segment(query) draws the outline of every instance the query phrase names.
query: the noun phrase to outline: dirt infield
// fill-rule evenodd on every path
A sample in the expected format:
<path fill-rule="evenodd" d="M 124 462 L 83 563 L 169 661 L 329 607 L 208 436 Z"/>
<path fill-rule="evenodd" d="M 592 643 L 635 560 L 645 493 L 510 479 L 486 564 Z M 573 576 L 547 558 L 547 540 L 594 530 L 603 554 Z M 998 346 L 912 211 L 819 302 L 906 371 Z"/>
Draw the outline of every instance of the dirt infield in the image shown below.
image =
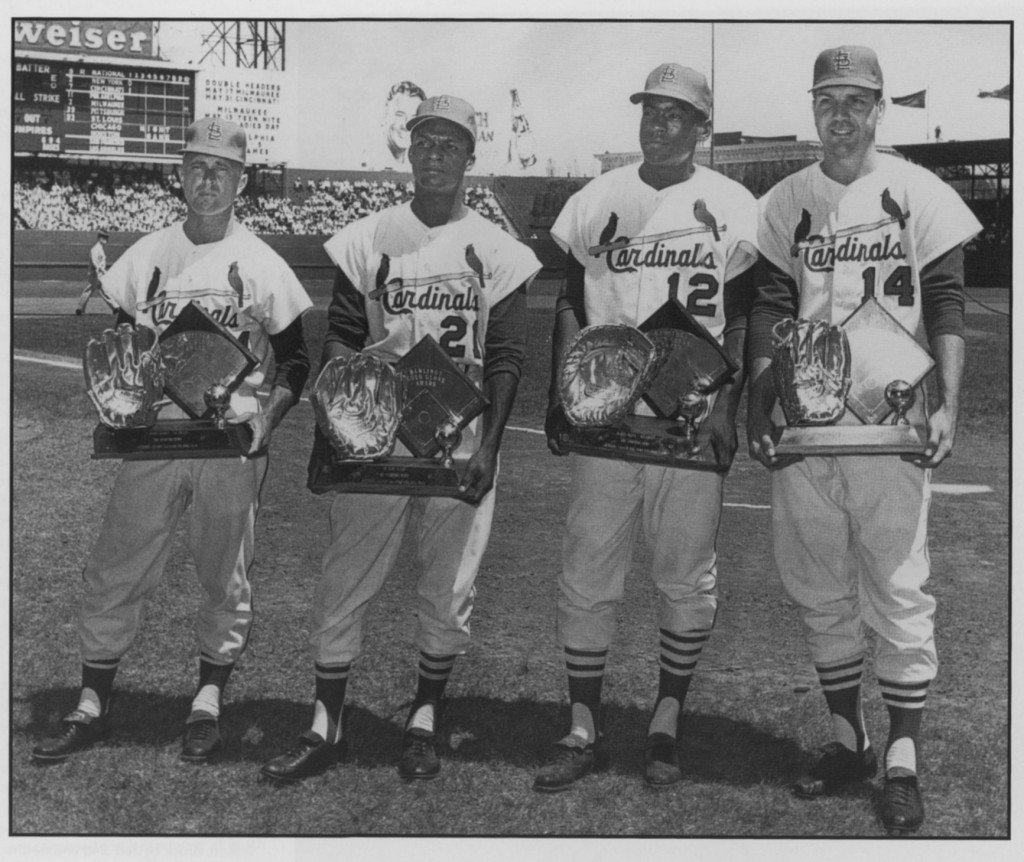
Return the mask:
<path fill-rule="evenodd" d="M 198 589 L 183 541 L 175 544 L 163 584 L 147 608 L 141 635 L 120 668 L 115 739 L 56 768 L 34 768 L 27 753 L 76 697 L 79 670 L 74 622 L 83 563 L 99 523 L 117 465 L 89 459 L 94 413 L 83 393 L 76 346 L 106 319 L 31 311 L 32 303 L 67 303 L 76 288 L 66 285 L 31 296 L 16 292 L 13 340 L 11 829 L 13 834 L 264 834 L 877 836 L 877 783 L 810 806 L 792 797 L 787 784 L 829 733 L 823 703 L 801 637 L 796 611 L 781 590 L 770 551 L 768 474 L 741 452 L 726 483 L 726 504 L 719 536 L 721 611 L 687 703 L 682 746 L 687 779 L 654 804 L 641 779 L 641 746 L 657 677 L 656 596 L 646 577 L 647 551 L 638 549 L 605 687 L 614 769 L 553 800 L 530 791 L 531 774 L 565 721 L 564 668 L 554 637 L 554 600 L 568 482 L 567 462 L 548 454 L 540 431 L 549 351 L 549 310 L 533 308 L 529 362 L 504 446 L 494 533 L 477 586 L 473 647 L 453 673 L 443 776 L 429 788 L 401 785 L 395 771 L 400 725 L 415 679 L 411 597 L 414 563 L 408 551 L 368 616 L 366 652 L 354 668 L 351 692 L 354 757 L 349 765 L 282 794 L 254 782 L 259 763 L 288 745 L 309 719 L 312 674 L 305 647 L 308 608 L 326 533 L 326 502 L 303 487 L 313 418 L 307 402 L 299 405 L 275 434 L 267 496 L 259 519 L 254 590 L 258 617 L 251 643 L 229 687 L 224 722 L 232 737 L 221 761 L 189 768 L 176 761 L 182 722 L 191 696 L 196 658 L 191 622 Z M 1008 836 L 1008 416 L 964 423 L 954 457 L 937 472 L 931 524 L 932 591 L 939 601 L 937 639 L 942 668 L 928 698 L 922 782 L 929 810 L 923 836 L 993 838 Z M 996 311 L 968 306 L 968 358 L 973 404 L 1005 404 L 1010 322 Z M 873 740 L 881 746 L 886 724 L 877 686 L 869 674 L 865 710 Z M 322 331 L 323 287 L 313 287 L 318 304 L 308 327 L 316 356 Z"/>

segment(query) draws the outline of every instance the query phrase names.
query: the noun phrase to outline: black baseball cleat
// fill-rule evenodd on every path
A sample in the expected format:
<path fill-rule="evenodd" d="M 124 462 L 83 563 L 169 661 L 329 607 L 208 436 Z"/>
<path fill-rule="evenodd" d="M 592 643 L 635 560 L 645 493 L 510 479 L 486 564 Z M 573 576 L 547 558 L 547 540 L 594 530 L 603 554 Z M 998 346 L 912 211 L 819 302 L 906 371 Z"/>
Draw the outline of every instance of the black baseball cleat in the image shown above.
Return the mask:
<path fill-rule="evenodd" d="M 815 798 L 831 794 L 847 784 L 865 780 L 874 776 L 877 770 L 877 761 L 873 748 L 868 748 L 861 753 L 854 752 L 836 741 L 826 746 L 820 759 L 806 774 L 797 779 L 793 786 L 794 793 L 803 798 Z"/>
<path fill-rule="evenodd" d="M 335 765 L 344 758 L 347 752 L 347 741 L 344 737 L 338 744 L 327 743 L 320 735 L 312 731 L 305 731 L 298 739 L 295 745 L 285 753 L 266 762 L 262 767 L 258 777 L 260 781 L 268 781 L 280 784 L 291 784 L 323 772 Z"/>
<path fill-rule="evenodd" d="M 682 779 L 682 771 L 680 765 L 676 738 L 668 734 L 659 732 L 648 736 L 644 751 L 645 775 L 645 780 L 648 785 L 654 787 L 662 787 L 669 786 L 678 782 Z"/>
<path fill-rule="evenodd" d="M 44 740 L 32 750 L 31 757 L 35 762 L 43 764 L 53 764 L 65 761 L 70 754 L 82 750 L 107 737 L 110 731 L 108 715 L 93 717 L 76 709 L 62 719 L 60 729 L 57 734 Z"/>
<path fill-rule="evenodd" d="M 916 775 L 886 778 L 880 814 L 880 818 L 889 835 L 896 836 L 911 834 L 917 831 L 924 821 L 924 808 Z"/>
<path fill-rule="evenodd" d="M 547 764 L 539 770 L 533 783 L 533 789 L 542 792 L 558 792 L 569 788 L 579 779 L 592 772 L 604 771 L 609 767 L 610 755 L 605 737 L 599 737 L 595 742 L 585 745 L 575 744 L 575 737 L 569 736 L 555 743 L 553 755 Z"/>
<path fill-rule="evenodd" d="M 441 764 L 436 750 L 441 738 L 436 733 L 417 728 L 406 729 L 403 738 L 403 745 L 401 758 L 399 764 L 399 775 L 406 780 L 429 780 L 437 778 L 441 770 Z"/>
<path fill-rule="evenodd" d="M 196 763 L 204 763 L 209 761 L 211 757 L 223 748 L 223 738 L 220 731 L 218 719 L 209 713 L 197 711 L 192 713 L 186 721 L 186 728 L 184 733 L 180 758 L 183 762 Z"/>

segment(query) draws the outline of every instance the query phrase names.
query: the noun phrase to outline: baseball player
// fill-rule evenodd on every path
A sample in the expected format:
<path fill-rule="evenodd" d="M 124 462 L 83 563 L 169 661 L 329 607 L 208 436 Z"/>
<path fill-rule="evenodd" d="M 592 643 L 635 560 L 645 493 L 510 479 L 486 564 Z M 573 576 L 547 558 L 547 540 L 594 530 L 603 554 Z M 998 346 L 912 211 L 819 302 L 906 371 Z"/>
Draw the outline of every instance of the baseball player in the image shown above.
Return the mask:
<path fill-rule="evenodd" d="M 861 46 L 843 46 L 821 52 L 814 65 L 812 103 L 816 128 L 824 148 L 823 160 L 781 181 L 763 200 L 759 237 L 770 275 L 760 287 L 750 323 L 751 384 L 748 434 L 751 454 L 772 468 L 772 515 L 775 555 L 785 588 L 801 609 L 809 647 L 832 719 L 834 739 L 816 765 L 794 785 L 797 795 L 815 798 L 876 773 L 876 755 L 865 730 L 860 699 L 862 670 L 868 650 L 865 629 L 876 633 L 874 667 L 891 722 L 884 753 L 885 789 L 880 819 L 893 835 L 913 831 L 922 824 L 924 813 L 917 780 L 919 731 L 927 689 L 937 670 L 933 631 L 934 599 L 922 589 L 929 575 L 927 536 L 930 472 L 953 451 L 964 353 L 963 246 L 981 227 L 958 195 L 930 172 L 876 150 L 874 134 L 884 114 L 882 69 L 873 50 Z M 809 457 L 784 468 L 770 439 L 775 392 L 771 373 L 771 327 L 779 319 L 797 317 L 839 325 L 868 296 L 873 296 L 912 334 L 923 326 L 937 365 L 938 403 L 927 407 L 928 450 L 912 464 L 894 456 Z M 857 422 L 847 411 L 840 422 Z"/>
<path fill-rule="evenodd" d="M 341 718 L 351 664 L 360 655 L 364 613 L 392 569 L 412 514 L 419 512 L 418 552 L 421 569 L 417 584 L 419 671 L 417 690 L 406 724 L 399 773 L 406 780 L 435 778 L 440 770 L 437 748 L 443 693 L 456 657 L 467 650 L 475 579 L 491 530 L 500 440 L 515 395 L 525 351 L 525 291 L 541 265 L 526 246 L 464 206 L 462 178 L 473 162 L 476 136 L 475 110 L 467 102 L 449 95 L 424 100 L 407 124 L 411 133 L 410 160 L 414 181 L 414 200 L 369 216 L 346 227 L 324 245 L 337 269 L 322 362 L 361 351 L 393 363 L 424 337 L 431 334 L 483 389 L 491 405 L 467 427 L 454 457 L 468 458 L 461 498 L 337 494 L 330 511 L 330 538 L 315 596 L 310 641 L 315 677 L 315 701 L 311 726 L 286 753 L 265 763 L 260 776 L 276 782 L 294 782 L 336 764 L 347 748 Z M 410 454 L 399 443 L 395 454 Z"/>
<path fill-rule="evenodd" d="M 233 218 L 235 200 L 245 187 L 246 134 L 240 125 L 215 118 L 197 120 L 187 130 L 181 170 L 187 214 L 185 221 L 150 234 L 133 245 L 104 276 L 103 289 L 117 306 L 117 321 L 142 324 L 160 333 L 191 301 L 197 303 L 261 358 L 260 364 L 232 394 L 229 422 L 248 424 L 253 436 L 246 458 L 125 461 L 121 466 L 98 538 L 84 571 L 85 591 L 78 624 L 82 661 L 82 687 L 78 707 L 63 720 L 60 730 L 31 752 L 37 762 L 54 763 L 108 735 L 113 677 L 139 626 L 144 601 L 158 586 L 179 517 L 191 506 L 189 545 L 205 596 L 195 619 L 200 651 L 199 683 L 186 724 L 181 757 L 190 762 L 205 762 L 223 746 L 219 725 L 222 692 L 235 663 L 245 647 L 253 618 L 248 573 L 253 561 L 254 524 L 267 465 L 266 451 L 272 432 L 300 395 L 310 367 L 300 319 L 312 302 L 284 260 Z M 267 405 L 259 405 L 256 389 L 265 382 L 272 355 L 277 367 Z M 161 411 L 160 418 L 185 418 L 184 412 L 171 403 Z"/>
<path fill-rule="evenodd" d="M 556 306 L 547 432 L 550 450 L 563 455 L 556 437 L 565 420 L 558 393 L 561 358 L 574 335 L 586 324 L 623 324 L 637 326 L 671 299 L 683 304 L 741 366 L 747 314 L 753 293 L 751 268 L 756 261 L 756 202 L 740 184 L 693 163 L 697 144 L 711 133 L 712 96 L 704 75 L 674 62 L 656 67 L 630 101 L 642 104 L 639 136 L 644 162 L 613 170 L 591 181 L 568 201 L 552 228 L 552 236 L 568 254 L 565 289 Z M 722 503 L 723 473 L 648 465 L 571 454 L 572 481 L 557 612 L 557 635 L 566 655 L 572 728 L 555 746 L 553 759 L 536 774 L 534 789 L 559 792 L 608 761 L 608 752 L 599 716 L 603 673 L 637 533 L 642 530 L 653 549 L 652 578 L 659 590 L 660 678 L 645 749 L 645 780 L 654 787 L 672 785 L 682 777 L 677 750 L 678 723 L 692 675 L 716 615 L 716 539 Z M 697 438 L 702 448 L 713 445 L 721 462 L 729 465 L 737 447 L 735 416 L 743 381 L 742 371 L 718 391 Z M 653 415 L 641 402 L 635 412 Z"/>
<path fill-rule="evenodd" d="M 80 315 L 84 314 L 88 301 L 96 293 L 114 310 L 114 306 L 107 299 L 103 292 L 101 281 L 106 272 L 106 262 L 105 247 L 109 239 L 109 232 L 102 230 L 97 233 L 97 241 L 90 250 L 90 258 L 87 284 L 79 299 L 75 314 Z"/>

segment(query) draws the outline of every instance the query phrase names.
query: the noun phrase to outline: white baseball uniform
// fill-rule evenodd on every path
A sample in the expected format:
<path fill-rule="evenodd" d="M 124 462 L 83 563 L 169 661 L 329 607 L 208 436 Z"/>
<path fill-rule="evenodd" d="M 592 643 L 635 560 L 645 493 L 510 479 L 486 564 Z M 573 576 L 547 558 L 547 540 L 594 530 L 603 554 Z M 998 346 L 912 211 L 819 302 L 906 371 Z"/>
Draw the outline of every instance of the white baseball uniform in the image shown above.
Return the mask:
<path fill-rule="evenodd" d="M 407 203 L 371 215 L 344 228 L 324 245 L 329 255 L 364 298 L 369 332 L 363 351 L 394 363 L 429 333 L 476 383 L 482 384 L 489 310 L 534 276 L 541 266 L 530 249 L 465 206 L 450 222 L 431 229 L 420 221 Z M 330 542 L 323 559 L 323 575 L 316 590 L 310 644 L 314 661 L 327 666 L 350 662 L 360 654 L 363 618 L 370 600 L 379 592 L 397 557 L 404 532 L 414 509 L 420 509 L 419 554 L 422 569 L 417 583 L 418 649 L 433 655 L 463 654 L 469 642 L 469 621 L 474 595 L 473 584 L 489 537 L 495 497 L 494 488 L 475 506 L 453 498 L 337 494 L 331 504 Z M 480 417 L 468 425 L 454 456 L 467 459 L 478 447 Z M 484 287 L 466 259 L 469 245 L 484 268 Z M 376 294 L 383 256 L 387 255 L 387 273 L 383 292 Z M 399 442 L 395 455 L 410 454 Z"/>
<path fill-rule="evenodd" d="M 674 296 L 721 342 L 725 326 L 724 285 L 756 262 L 757 207 L 753 196 L 738 183 L 698 165 L 689 179 L 659 191 L 640 180 L 639 165 L 628 165 L 595 178 L 567 202 L 551 230 L 552 237 L 585 268 L 584 299 L 587 323 L 638 325 Z M 605 649 L 613 640 L 616 608 L 631 561 L 634 542 L 641 525 L 653 549 L 652 577 L 661 594 L 659 627 L 673 633 L 712 629 L 716 608 L 716 537 L 721 510 L 723 475 L 715 472 L 662 467 L 571 455 L 572 483 L 558 605 L 558 635 L 563 646 L 580 649 Z M 595 250 L 621 237 L 629 241 L 612 250 Z M 652 414 L 641 401 L 635 412 Z"/>
<path fill-rule="evenodd" d="M 927 536 L 930 473 L 894 456 L 811 457 L 772 473 L 773 528 L 776 560 L 786 589 L 802 607 L 814 663 L 825 666 L 866 652 L 867 646 L 862 621 L 878 633 L 875 666 L 879 679 L 901 683 L 925 683 L 934 677 L 937 665 L 933 636 L 934 599 L 921 590 L 929 575 Z M 799 291 L 799 317 L 839 324 L 871 294 L 914 336 L 922 327 L 921 269 L 972 237 L 982 227 L 958 195 L 932 173 L 893 156 L 878 154 L 877 168 L 847 186 L 829 179 L 817 163 L 781 181 L 761 201 L 759 247 L 768 260 L 794 279 Z M 858 422 L 850 414 L 840 422 Z"/>
<path fill-rule="evenodd" d="M 244 648 L 252 620 L 248 572 L 254 557 L 254 529 L 267 457 L 123 461 L 96 543 L 84 571 L 86 590 L 78 624 L 84 662 L 119 658 L 128 650 L 139 625 L 143 602 L 158 586 L 179 517 L 190 507 L 189 544 L 206 597 L 198 611 L 197 632 L 202 656 L 213 664 L 232 664 Z M 313 305 L 288 265 L 268 246 L 240 224 L 232 220 L 224 240 L 194 246 L 178 223 L 140 239 L 115 263 L 103 279 L 104 292 L 125 312 L 159 333 L 171 323 L 189 301 L 193 300 L 259 356 L 260 364 L 233 394 L 231 406 L 237 413 L 260 410 L 255 391 L 264 380 L 272 355 L 268 335 L 280 333 Z M 172 403 L 161 409 L 160 418 L 184 418 L 184 411 Z"/>

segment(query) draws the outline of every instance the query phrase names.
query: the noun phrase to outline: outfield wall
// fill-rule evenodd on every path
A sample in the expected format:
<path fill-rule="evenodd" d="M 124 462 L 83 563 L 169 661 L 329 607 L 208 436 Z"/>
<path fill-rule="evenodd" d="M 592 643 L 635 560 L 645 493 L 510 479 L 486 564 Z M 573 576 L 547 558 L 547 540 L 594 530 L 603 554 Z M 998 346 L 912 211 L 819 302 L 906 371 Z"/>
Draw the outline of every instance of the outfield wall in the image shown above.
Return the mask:
<path fill-rule="evenodd" d="M 13 233 L 13 262 L 15 278 L 25 280 L 84 280 L 88 271 L 89 250 L 96 241 L 96 232 L 88 232 L 19 230 Z M 262 237 L 303 278 L 333 278 L 333 265 L 322 247 L 328 236 L 267 235 Z M 108 266 L 145 233 L 116 233 L 111 234 L 106 250 Z"/>

